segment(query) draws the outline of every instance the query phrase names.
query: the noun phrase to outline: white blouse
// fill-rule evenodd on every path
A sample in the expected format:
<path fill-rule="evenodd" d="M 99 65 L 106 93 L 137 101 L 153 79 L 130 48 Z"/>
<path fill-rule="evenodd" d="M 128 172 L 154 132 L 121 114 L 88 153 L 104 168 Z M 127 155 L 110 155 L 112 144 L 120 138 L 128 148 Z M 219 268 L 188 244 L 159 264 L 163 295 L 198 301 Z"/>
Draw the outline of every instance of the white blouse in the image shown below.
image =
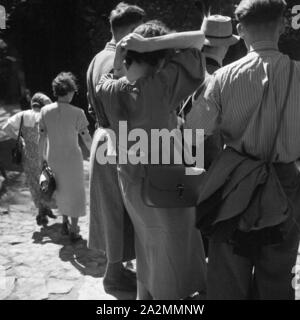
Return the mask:
<path fill-rule="evenodd" d="M 11 125 L 15 130 L 19 130 L 22 114 L 23 116 L 23 126 L 25 127 L 29 127 L 33 128 L 39 120 L 40 116 L 40 112 L 39 112 L 32 110 L 25 110 L 27 111 L 23 111 L 19 112 L 8 119 L 6 125 Z"/>

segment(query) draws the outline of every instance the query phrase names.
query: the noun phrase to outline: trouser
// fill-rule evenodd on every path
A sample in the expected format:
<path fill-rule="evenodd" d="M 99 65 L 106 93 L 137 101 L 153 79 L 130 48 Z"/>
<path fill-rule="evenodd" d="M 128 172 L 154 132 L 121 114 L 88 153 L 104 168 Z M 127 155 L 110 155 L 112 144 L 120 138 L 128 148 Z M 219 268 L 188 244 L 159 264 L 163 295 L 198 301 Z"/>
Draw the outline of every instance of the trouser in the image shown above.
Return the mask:
<path fill-rule="evenodd" d="M 277 244 L 261 246 L 255 250 L 250 252 L 247 256 L 238 254 L 236 247 L 232 242 L 228 236 L 231 232 L 233 225 L 230 221 L 221 223 L 212 235 L 209 244 L 209 256 L 207 280 L 207 293 L 208 299 L 216 299 L 229 300 L 246 299 L 279 300 L 277 299 L 290 300 L 295 299 L 295 291 L 292 284 L 295 280 L 295 269 L 300 238 L 300 178 L 299 173 L 294 164 L 290 165 L 277 165 L 276 168 L 279 179 L 284 190 L 293 208 L 293 222 L 283 241 Z"/>
<path fill-rule="evenodd" d="M 234 246 L 229 242 L 225 242 L 217 241 L 212 237 L 209 244 L 210 252 L 209 257 L 207 281 L 208 299 L 225 300 L 257 299 L 268 300 L 275 300 L 279 299 L 286 300 L 290 300 L 295 299 L 295 292 L 292 283 L 295 276 L 293 269 L 296 264 L 299 242 L 300 239 L 298 226 L 294 225 L 283 242 L 275 245 L 263 246 L 257 254 L 252 253 L 248 258 L 235 253 Z"/>
<path fill-rule="evenodd" d="M 89 238 L 88 245 L 90 249 L 100 250 L 105 252 L 109 263 L 117 263 L 121 261 L 127 261 L 135 258 L 134 243 L 134 232 L 132 224 L 124 205 L 119 185 L 116 165 L 105 164 L 101 165 L 97 162 L 96 157 L 97 150 L 100 144 L 102 144 L 108 134 L 105 129 L 97 129 L 94 135 L 91 151 L 90 162 L 90 205 L 89 228 Z"/>

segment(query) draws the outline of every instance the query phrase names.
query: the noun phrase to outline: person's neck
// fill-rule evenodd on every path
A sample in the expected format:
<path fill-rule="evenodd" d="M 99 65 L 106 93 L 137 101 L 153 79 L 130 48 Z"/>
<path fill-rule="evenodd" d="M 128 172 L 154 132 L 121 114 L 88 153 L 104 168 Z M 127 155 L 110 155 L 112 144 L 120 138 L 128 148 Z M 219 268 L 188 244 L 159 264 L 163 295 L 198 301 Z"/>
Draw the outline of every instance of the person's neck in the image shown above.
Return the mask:
<path fill-rule="evenodd" d="M 257 35 L 252 37 L 246 40 L 245 42 L 249 52 L 250 51 L 253 49 L 254 44 L 258 43 L 259 42 L 267 42 L 272 43 L 277 46 L 279 41 L 278 37 L 274 36 L 266 35 L 259 35 L 259 34 Z"/>
<path fill-rule="evenodd" d="M 126 30 L 127 31 L 115 33 L 113 36 L 111 41 L 115 43 L 116 44 L 127 35 L 130 33 Z"/>
<path fill-rule="evenodd" d="M 57 101 L 58 103 L 69 104 L 70 103 L 69 99 L 68 99 L 64 97 L 58 97 Z"/>

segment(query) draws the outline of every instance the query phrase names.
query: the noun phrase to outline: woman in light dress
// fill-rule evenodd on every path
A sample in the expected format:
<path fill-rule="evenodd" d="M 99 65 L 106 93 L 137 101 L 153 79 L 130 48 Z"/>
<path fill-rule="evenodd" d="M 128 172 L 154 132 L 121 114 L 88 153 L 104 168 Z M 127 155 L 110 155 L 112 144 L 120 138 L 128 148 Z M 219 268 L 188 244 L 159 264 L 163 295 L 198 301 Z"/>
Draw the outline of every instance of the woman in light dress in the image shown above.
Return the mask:
<path fill-rule="evenodd" d="M 54 173 L 56 182 L 56 187 L 55 196 L 59 211 L 63 215 L 62 234 L 70 236 L 71 241 L 76 241 L 82 239 L 79 233 L 78 218 L 85 215 L 86 211 L 86 202 L 84 181 L 83 160 L 82 152 L 79 146 L 78 139 L 78 135 L 80 136 L 88 149 L 90 150 L 91 142 L 91 138 L 88 129 L 88 122 L 83 110 L 70 104 L 77 89 L 76 78 L 72 73 L 66 72 L 62 72 L 53 80 L 52 85 L 53 93 L 58 101 L 47 106 L 42 110 L 39 125 L 40 139 L 39 144 L 41 157 L 40 162 L 46 160 Z M 45 151 L 46 140 L 48 140 L 47 150 Z M 71 218 L 71 223 L 68 219 Z"/>
<path fill-rule="evenodd" d="M 49 97 L 42 93 L 35 93 L 31 100 L 31 109 L 29 110 L 19 112 L 8 119 L 8 120 L 2 129 L 12 138 L 17 139 L 21 123 L 23 117 L 23 123 L 21 129 L 22 140 L 23 144 L 22 163 L 26 178 L 27 183 L 32 196 L 33 202 L 38 210 L 38 214 L 36 218 L 38 225 L 42 225 L 44 226 L 48 224 L 48 217 L 55 218 L 50 208 L 56 207 L 54 201 L 50 203 L 41 197 L 39 186 L 39 178 L 41 171 L 41 167 L 39 166 L 38 145 L 38 122 L 41 110 L 45 105 L 53 103 L 52 102 Z"/>

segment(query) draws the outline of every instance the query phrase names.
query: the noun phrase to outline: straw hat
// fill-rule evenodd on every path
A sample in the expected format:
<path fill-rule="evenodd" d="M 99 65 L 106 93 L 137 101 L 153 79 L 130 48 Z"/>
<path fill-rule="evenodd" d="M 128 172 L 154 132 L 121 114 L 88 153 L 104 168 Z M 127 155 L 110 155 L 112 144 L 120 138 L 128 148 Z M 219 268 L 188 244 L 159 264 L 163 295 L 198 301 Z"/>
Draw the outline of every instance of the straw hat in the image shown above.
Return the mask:
<path fill-rule="evenodd" d="M 233 34 L 232 24 L 232 20 L 229 16 L 215 15 L 210 15 L 212 16 L 205 17 L 202 24 L 201 29 L 204 33 L 206 37 L 204 45 L 209 46 L 215 47 L 224 46 L 230 46 L 236 44 L 240 40 L 239 36 Z"/>

